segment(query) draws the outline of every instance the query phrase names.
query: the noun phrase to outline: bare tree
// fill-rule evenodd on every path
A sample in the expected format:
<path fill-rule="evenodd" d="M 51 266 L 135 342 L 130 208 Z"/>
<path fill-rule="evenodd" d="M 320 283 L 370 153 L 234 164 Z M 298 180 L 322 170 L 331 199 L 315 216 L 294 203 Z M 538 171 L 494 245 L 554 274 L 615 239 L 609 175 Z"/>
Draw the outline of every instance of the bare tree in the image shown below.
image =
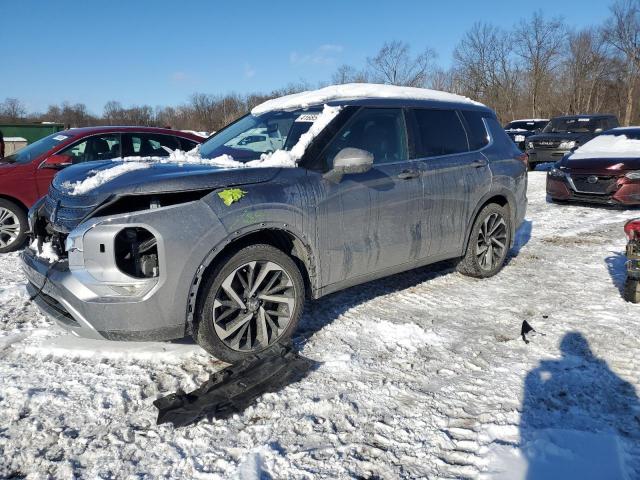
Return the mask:
<path fill-rule="evenodd" d="M 372 80 L 377 82 L 395 85 L 418 87 L 424 87 L 436 56 L 435 51 L 428 48 L 415 57 L 411 56 L 409 44 L 398 41 L 392 41 L 384 44 L 375 57 L 367 58 L 367 63 L 370 70 Z"/>
<path fill-rule="evenodd" d="M 521 57 L 528 84 L 531 113 L 534 117 L 539 116 L 545 108 L 550 111 L 550 105 L 542 105 L 541 98 L 544 90 L 549 88 L 551 84 L 556 71 L 560 65 L 566 38 L 566 30 L 562 21 L 558 19 L 545 20 L 541 12 L 536 12 L 529 21 L 522 20 L 514 32 L 514 43 L 517 54 Z"/>
<path fill-rule="evenodd" d="M 6 98 L 5 101 L 0 104 L 0 115 L 5 121 L 14 122 L 18 121 L 24 118 L 27 112 L 25 107 L 23 103 L 19 100 L 15 98 Z"/>
<path fill-rule="evenodd" d="M 103 110 L 103 119 L 109 124 L 113 125 L 118 124 L 121 117 L 121 112 L 124 110 L 120 102 L 112 100 L 106 103 Z"/>
<path fill-rule="evenodd" d="M 565 69 L 563 77 L 566 82 L 566 92 L 563 96 L 566 102 L 566 106 L 564 110 L 568 113 L 574 113 L 589 112 L 598 109 L 601 105 L 602 96 L 597 94 L 601 91 L 613 67 L 601 32 L 594 28 L 589 28 L 576 32 L 571 32 L 568 37 L 569 46 L 564 64 Z"/>
<path fill-rule="evenodd" d="M 332 77 L 332 83 L 335 84 L 358 83 L 366 83 L 368 80 L 368 73 L 363 70 L 358 70 L 352 66 L 344 64 L 338 67 L 338 68 Z"/>
<path fill-rule="evenodd" d="M 637 81 L 636 77 L 640 69 L 640 0 L 617 0 L 611 8 L 611 17 L 606 21 L 604 29 L 605 39 L 623 56 L 627 75 L 627 97 L 624 121 L 625 125 L 630 125 L 632 120 L 635 88 Z"/>
<path fill-rule="evenodd" d="M 487 23 L 476 23 L 464 36 L 454 51 L 454 67 L 457 71 L 457 77 L 461 90 L 466 94 L 492 105 L 501 115 L 514 117 L 517 99 L 519 92 L 519 81 L 520 73 L 514 58 L 513 43 L 508 33 Z"/>

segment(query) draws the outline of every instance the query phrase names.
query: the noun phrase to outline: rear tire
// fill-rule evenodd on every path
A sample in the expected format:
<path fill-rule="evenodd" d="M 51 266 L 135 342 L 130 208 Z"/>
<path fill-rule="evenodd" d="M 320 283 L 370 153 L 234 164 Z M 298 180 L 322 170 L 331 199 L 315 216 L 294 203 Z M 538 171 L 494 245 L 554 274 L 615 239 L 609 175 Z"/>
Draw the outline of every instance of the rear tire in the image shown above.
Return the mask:
<path fill-rule="evenodd" d="M 12 252 L 18 250 L 24 245 L 28 228 L 28 222 L 25 210 L 17 204 L 8 200 L 0 199 L 0 254 Z"/>
<path fill-rule="evenodd" d="M 512 231 L 510 217 L 506 208 L 496 204 L 489 204 L 480 211 L 472 227 L 466 253 L 457 266 L 458 273 L 477 278 L 485 278 L 493 276 L 501 270 L 504 265 L 511 243 Z"/>
<path fill-rule="evenodd" d="M 242 361 L 248 357 L 289 341 L 298 324 L 303 308 L 305 296 L 305 286 L 300 270 L 290 256 L 270 245 L 260 244 L 247 247 L 221 260 L 208 278 L 203 290 L 203 300 L 196 313 L 194 338 L 201 347 L 220 360 L 231 363 Z"/>
<path fill-rule="evenodd" d="M 627 302 L 636 303 L 640 303 L 640 280 L 634 279 L 627 277 L 624 286 L 623 297 Z"/>

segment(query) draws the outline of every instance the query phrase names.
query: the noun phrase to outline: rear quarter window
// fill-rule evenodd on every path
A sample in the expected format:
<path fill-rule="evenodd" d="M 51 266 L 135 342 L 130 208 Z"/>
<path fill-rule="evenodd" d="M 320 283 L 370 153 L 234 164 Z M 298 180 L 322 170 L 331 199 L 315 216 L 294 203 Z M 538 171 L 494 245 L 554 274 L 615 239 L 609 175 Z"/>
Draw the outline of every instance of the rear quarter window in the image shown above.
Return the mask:
<path fill-rule="evenodd" d="M 468 137 L 469 145 L 470 150 L 478 150 L 483 148 L 489 144 L 489 136 L 485 126 L 481 112 L 471 111 L 461 111 L 462 115 L 465 121 L 465 125 Z"/>
<path fill-rule="evenodd" d="M 493 141 L 493 145 L 500 151 L 501 151 L 516 153 L 520 151 L 509 137 L 496 119 L 491 117 L 485 117 L 485 121 L 489 129 L 489 133 Z"/>

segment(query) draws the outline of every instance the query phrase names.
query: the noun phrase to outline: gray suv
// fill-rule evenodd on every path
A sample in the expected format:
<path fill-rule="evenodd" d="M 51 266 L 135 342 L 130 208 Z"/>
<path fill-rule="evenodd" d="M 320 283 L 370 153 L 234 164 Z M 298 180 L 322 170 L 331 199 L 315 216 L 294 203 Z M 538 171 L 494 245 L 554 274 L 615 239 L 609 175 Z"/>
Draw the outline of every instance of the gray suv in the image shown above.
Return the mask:
<path fill-rule="evenodd" d="M 315 299 L 351 286 L 446 259 L 457 259 L 460 273 L 480 278 L 495 275 L 502 267 L 526 208 L 526 159 L 509 138 L 490 109 L 454 95 L 414 99 L 386 94 L 384 98 L 340 96 L 296 107 L 275 103 L 272 109 L 258 109 L 221 130 L 200 147 L 199 162 L 150 162 L 148 168 L 127 169 L 124 161 L 120 175 L 86 189 L 76 187 L 113 169 L 113 161 L 70 167 L 56 177 L 47 196 L 30 210 L 29 220 L 35 245 L 21 254 L 31 293 L 42 310 L 65 328 L 82 336 L 121 340 L 169 340 L 191 335 L 204 349 L 224 361 L 235 362 L 289 339 L 299 322 L 305 298 Z M 273 155 L 273 151 L 292 152 L 310 130 L 325 104 L 340 110 L 309 142 L 294 168 L 255 160 Z M 257 150 L 236 140 L 258 129 L 272 140 L 257 143 Z"/>

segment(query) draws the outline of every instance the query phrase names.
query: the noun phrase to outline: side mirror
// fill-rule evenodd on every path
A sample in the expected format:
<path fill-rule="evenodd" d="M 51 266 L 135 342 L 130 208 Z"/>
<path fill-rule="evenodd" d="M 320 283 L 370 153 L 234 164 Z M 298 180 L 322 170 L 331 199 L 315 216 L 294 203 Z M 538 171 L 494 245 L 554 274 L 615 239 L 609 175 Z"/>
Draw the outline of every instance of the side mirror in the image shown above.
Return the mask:
<path fill-rule="evenodd" d="M 53 155 L 48 157 L 42 166 L 42 168 L 58 170 L 61 170 L 69 166 L 73 165 L 72 157 L 68 155 Z"/>
<path fill-rule="evenodd" d="M 598 134 L 603 132 L 603 128 L 596 128 L 594 132 L 594 133 Z"/>
<path fill-rule="evenodd" d="M 324 175 L 324 179 L 337 183 L 342 180 L 343 175 L 347 174 L 364 173 L 368 171 L 372 168 L 374 158 L 373 154 L 365 150 L 354 148 L 344 148 L 334 157 L 332 169 Z"/>

